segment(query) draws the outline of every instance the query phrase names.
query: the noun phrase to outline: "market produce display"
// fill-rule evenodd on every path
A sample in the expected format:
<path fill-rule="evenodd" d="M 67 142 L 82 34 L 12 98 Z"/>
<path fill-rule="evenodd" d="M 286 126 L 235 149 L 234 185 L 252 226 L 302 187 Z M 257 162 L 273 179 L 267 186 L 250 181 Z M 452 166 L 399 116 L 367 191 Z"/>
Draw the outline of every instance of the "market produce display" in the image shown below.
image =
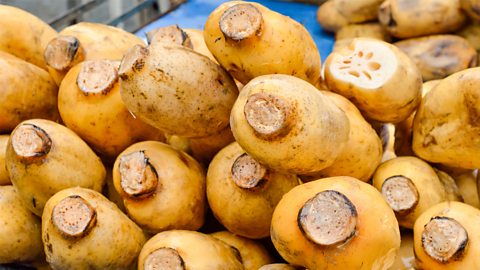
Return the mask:
<path fill-rule="evenodd" d="M 468 0 L 318 0 L 317 22 L 337 40 L 331 54 L 322 58 L 309 31 L 300 23 L 256 2 L 232 1 L 219 3 L 206 19 L 204 29 L 182 28 L 177 24 L 154 29 L 146 34 L 146 41 L 119 28 L 96 23 L 78 22 L 57 32 L 30 12 L 0 4 L 0 269 L 81 270 L 480 270 L 480 173 L 480 57 L 480 1 Z"/>

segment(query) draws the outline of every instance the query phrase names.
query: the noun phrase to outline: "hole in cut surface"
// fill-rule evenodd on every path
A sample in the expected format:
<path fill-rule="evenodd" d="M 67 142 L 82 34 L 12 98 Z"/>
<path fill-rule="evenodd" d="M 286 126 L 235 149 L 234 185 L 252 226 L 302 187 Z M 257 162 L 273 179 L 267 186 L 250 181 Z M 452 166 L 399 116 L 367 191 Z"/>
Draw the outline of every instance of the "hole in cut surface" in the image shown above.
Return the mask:
<path fill-rule="evenodd" d="M 363 51 L 359 51 L 358 53 L 358 57 L 362 58 L 364 54 Z"/>
<path fill-rule="evenodd" d="M 367 54 L 365 58 L 368 60 L 370 60 L 372 58 L 373 54 L 374 53 L 371 52 L 367 53 Z"/>
<path fill-rule="evenodd" d="M 362 72 L 367 78 L 371 80 L 372 79 L 371 75 L 367 72 L 366 71 L 362 71 Z"/>
<path fill-rule="evenodd" d="M 375 62 L 369 62 L 368 64 L 368 68 L 373 71 L 375 71 L 381 68 L 381 65 L 379 63 Z"/>
<path fill-rule="evenodd" d="M 348 73 L 353 76 L 358 77 L 356 78 L 360 77 L 360 76 L 359 72 L 358 72 L 354 70 L 349 70 Z"/>

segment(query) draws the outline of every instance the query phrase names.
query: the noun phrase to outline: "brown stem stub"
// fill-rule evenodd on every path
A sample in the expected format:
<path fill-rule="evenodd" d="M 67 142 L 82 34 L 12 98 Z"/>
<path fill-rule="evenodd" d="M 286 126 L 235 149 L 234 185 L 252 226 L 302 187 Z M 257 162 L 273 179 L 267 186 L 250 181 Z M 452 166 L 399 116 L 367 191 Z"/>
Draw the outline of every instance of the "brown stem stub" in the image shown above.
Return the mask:
<path fill-rule="evenodd" d="M 244 153 L 237 158 L 233 164 L 231 170 L 232 178 L 235 184 L 240 188 L 249 190 L 254 189 L 263 185 L 267 180 L 266 178 L 267 170 L 264 166 L 259 163 L 246 153 Z"/>
<path fill-rule="evenodd" d="M 250 4 L 238 4 L 231 7 L 224 11 L 220 18 L 220 29 L 226 38 L 236 41 L 240 41 L 256 35 L 259 35 L 261 31 L 263 18 L 261 13 L 254 5 Z"/>
<path fill-rule="evenodd" d="M 271 140 L 285 136 L 291 129 L 293 125 L 295 116 L 293 106 L 291 106 L 289 102 L 283 99 L 267 93 L 255 93 L 248 98 L 244 108 L 244 114 L 248 124 L 250 125 L 258 136 L 264 139 Z"/>
<path fill-rule="evenodd" d="M 185 270 L 185 264 L 182 258 L 176 250 L 171 248 L 161 248 L 154 251 L 147 256 L 144 263 L 144 270 Z"/>
<path fill-rule="evenodd" d="M 469 240 L 467 231 L 459 222 L 454 219 L 447 217 L 435 216 L 426 224 L 422 233 L 422 246 L 427 255 L 433 259 L 441 263 L 448 263 L 454 261 L 460 260 L 465 252 Z"/>
<path fill-rule="evenodd" d="M 181 29 L 177 24 L 169 26 L 158 28 L 151 31 L 146 34 L 149 44 L 159 42 L 163 42 L 176 44 L 187 47 L 193 49 L 193 45 L 188 34 Z"/>
<path fill-rule="evenodd" d="M 117 67 L 113 61 L 105 60 L 91 60 L 83 63 L 80 71 L 77 77 L 77 85 L 82 92 L 86 95 L 93 94 L 107 94 L 112 88 L 118 80 L 118 74 Z"/>
<path fill-rule="evenodd" d="M 119 164 L 120 178 L 121 176 L 120 182 L 122 190 L 132 199 L 141 199 L 149 196 L 156 190 L 158 183 L 158 178 L 157 173 L 153 165 L 149 162 L 149 158 L 145 155 L 144 151 L 138 151 L 121 157 Z"/>
<path fill-rule="evenodd" d="M 326 190 L 317 194 L 312 198 L 308 200 L 300 210 L 298 214 L 298 219 L 299 227 L 307 238 L 318 245 L 326 246 L 330 246 L 343 243 L 352 238 L 356 234 L 357 216 L 356 208 L 350 200 L 343 194 L 334 190 Z"/>
<path fill-rule="evenodd" d="M 418 203 L 419 199 L 419 194 L 417 189 L 412 180 L 405 176 L 401 175 L 395 175 L 397 176 L 392 176 L 386 179 L 382 185 L 381 189 L 381 193 L 395 213 L 400 215 L 404 215 L 409 213 L 415 208 Z"/>
<path fill-rule="evenodd" d="M 79 40 L 73 36 L 58 36 L 49 42 L 44 52 L 44 57 L 47 64 L 51 67 L 58 71 L 62 71 L 66 70 L 74 65 L 79 60 L 83 58 L 83 49 L 81 48 Z"/>
<path fill-rule="evenodd" d="M 24 161 L 31 161 L 37 158 L 43 157 L 47 155 L 50 150 L 52 145 L 52 141 L 46 131 L 39 127 L 33 124 L 26 123 L 21 125 L 15 129 L 11 136 L 11 141 L 13 149 L 17 156 Z"/>
<path fill-rule="evenodd" d="M 72 195 L 61 200 L 53 209 L 52 214 L 52 222 L 54 226 L 60 233 L 64 237 L 68 239 L 74 239 L 81 238 L 87 235 L 96 224 L 96 211 L 88 202 L 78 195 Z"/>
<path fill-rule="evenodd" d="M 143 69 L 145 62 L 145 58 L 148 54 L 148 49 L 138 44 L 133 47 L 129 49 L 127 53 L 124 56 L 121 62 L 119 70 L 119 75 L 122 80 L 127 80 L 130 75 Z"/>

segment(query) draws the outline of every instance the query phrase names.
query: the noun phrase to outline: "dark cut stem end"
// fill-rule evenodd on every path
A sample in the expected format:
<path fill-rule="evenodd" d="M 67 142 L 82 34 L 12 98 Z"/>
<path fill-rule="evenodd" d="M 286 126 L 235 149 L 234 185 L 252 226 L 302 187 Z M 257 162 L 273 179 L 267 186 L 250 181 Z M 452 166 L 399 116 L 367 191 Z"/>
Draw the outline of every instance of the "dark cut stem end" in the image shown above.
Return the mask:
<path fill-rule="evenodd" d="M 158 184 L 158 176 L 156 170 L 150 162 L 148 157 L 145 155 L 144 151 L 137 151 L 121 157 L 119 162 L 120 180 L 121 187 L 124 193 L 131 199 L 140 199 L 148 197 L 156 191 Z"/>
<path fill-rule="evenodd" d="M 267 170 L 264 166 L 259 163 L 246 153 L 244 153 L 237 158 L 234 162 L 231 169 L 232 178 L 235 184 L 239 187 L 243 189 L 249 190 L 253 190 L 262 186 L 266 183 Z"/>

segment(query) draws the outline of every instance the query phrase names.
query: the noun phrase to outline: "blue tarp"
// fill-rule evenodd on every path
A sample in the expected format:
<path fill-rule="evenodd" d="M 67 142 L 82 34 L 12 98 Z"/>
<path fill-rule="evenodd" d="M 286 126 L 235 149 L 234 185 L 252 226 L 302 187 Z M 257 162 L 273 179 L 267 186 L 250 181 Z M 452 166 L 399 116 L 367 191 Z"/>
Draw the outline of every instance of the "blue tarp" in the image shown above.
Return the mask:
<path fill-rule="evenodd" d="M 323 31 L 316 20 L 316 16 L 317 6 L 299 3 L 269 0 L 257 0 L 257 2 L 271 9 L 294 19 L 304 25 L 309 31 L 316 43 L 321 55 L 323 61 L 331 51 L 334 40 L 332 35 Z M 147 32 L 156 28 L 176 24 L 183 28 L 194 28 L 203 29 L 204 23 L 211 12 L 220 4 L 228 1 L 222 0 L 188 0 L 178 8 L 139 30 L 136 34 L 143 38 Z"/>

